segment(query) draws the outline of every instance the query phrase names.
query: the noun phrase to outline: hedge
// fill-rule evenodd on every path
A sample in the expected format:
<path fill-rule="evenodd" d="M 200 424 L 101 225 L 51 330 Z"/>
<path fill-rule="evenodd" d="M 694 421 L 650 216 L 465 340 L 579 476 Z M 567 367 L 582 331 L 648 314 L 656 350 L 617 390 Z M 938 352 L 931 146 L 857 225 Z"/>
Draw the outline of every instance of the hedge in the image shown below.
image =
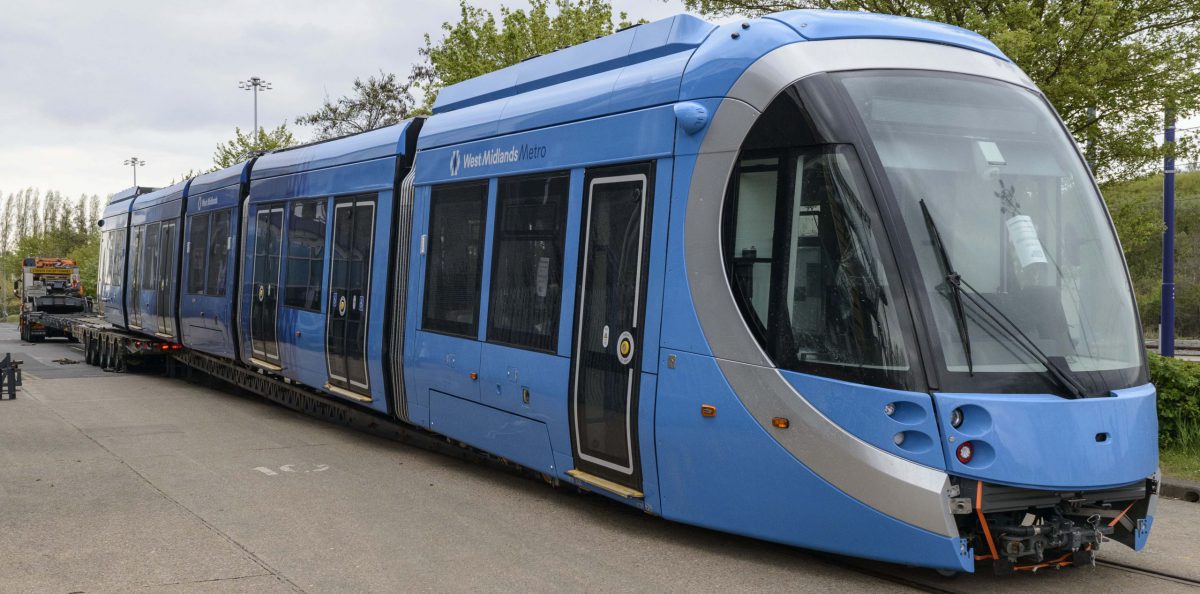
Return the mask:
<path fill-rule="evenodd" d="M 1177 448 L 1200 449 L 1200 364 L 1169 358 L 1162 357 L 1150 351 L 1148 358 L 1151 382 L 1157 387 L 1157 400 L 1159 420 L 1160 449 Z"/>

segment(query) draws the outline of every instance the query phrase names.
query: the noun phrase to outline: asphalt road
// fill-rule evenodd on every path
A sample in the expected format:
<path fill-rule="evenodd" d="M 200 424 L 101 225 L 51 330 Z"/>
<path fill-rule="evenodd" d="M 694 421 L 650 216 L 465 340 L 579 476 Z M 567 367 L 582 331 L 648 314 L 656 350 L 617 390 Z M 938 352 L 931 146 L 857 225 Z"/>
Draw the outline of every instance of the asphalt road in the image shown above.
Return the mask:
<path fill-rule="evenodd" d="M 25 387 L 14 401 L 0 401 L 0 592 L 84 592 L 140 590 L 175 592 L 542 591 L 801 591 L 805 592 L 888 591 L 929 588 L 955 591 L 1112 592 L 1151 588 L 1157 592 L 1196 591 L 1187 584 L 1109 567 L 1074 569 L 1001 577 L 971 574 L 945 580 L 930 571 L 849 560 L 667 522 L 596 496 L 555 489 L 534 480 L 331 425 L 270 404 L 215 389 L 148 375 L 106 373 L 82 363 L 82 352 L 64 343 L 21 344 L 12 325 L 0 325 L 0 350 L 25 361 Z M 1192 548 L 1200 521 L 1200 505 L 1163 501 L 1147 554 L 1134 555 L 1111 543 L 1101 557 L 1200 579 L 1200 560 Z"/>

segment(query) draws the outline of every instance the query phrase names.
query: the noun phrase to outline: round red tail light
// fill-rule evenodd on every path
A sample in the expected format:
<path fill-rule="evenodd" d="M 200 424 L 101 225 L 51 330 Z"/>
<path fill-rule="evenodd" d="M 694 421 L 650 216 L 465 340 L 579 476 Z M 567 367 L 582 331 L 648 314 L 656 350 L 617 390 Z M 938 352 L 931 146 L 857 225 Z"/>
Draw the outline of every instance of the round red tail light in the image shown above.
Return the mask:
<path fill-rule="evenodd" d="M 958 446 L 956 450 L 956 456 L 959 462 L 963 464 L 966 464 L 970 462 L 974 453 L 974 449 L 973 444 L 969 441 L 967 441 Z"/>

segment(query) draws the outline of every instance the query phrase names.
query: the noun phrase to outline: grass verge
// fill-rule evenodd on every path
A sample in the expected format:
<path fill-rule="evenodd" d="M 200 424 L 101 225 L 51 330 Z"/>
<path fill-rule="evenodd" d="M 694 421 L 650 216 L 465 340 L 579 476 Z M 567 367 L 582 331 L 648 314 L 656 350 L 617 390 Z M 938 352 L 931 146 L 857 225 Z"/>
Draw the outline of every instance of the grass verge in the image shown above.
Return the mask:
<path fill-rule="evenodd" d="M 1160 452 L 1160 465 L 1164 474 L 1170 477 L 1200 482 L 1200 447 L 1184 448 L 1180 447 L 1166 449 Z"/>

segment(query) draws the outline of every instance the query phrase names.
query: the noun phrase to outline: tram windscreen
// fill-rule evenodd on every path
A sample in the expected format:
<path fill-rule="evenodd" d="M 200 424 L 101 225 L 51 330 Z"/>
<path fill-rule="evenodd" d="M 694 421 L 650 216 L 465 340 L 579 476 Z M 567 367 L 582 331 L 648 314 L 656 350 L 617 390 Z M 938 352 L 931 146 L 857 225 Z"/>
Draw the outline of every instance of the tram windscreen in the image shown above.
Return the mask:
<path fill-rule="evenodd" d="M 1022 332 L 1048 357 L 1062 362 L 1082 379 L 1099 372 L 1140 368 L 1142 359 L 1135 309 L 1123 260 L 1103 205 L 1070 138 L 1044 100 L 1031 91 L 1010 84 L 973 77 L 933 73 L 888 71 L 851 73 L 838 76 L 864 124 L 884 170 L 915 253 L 921 279 L 935 319 L 946 372 L 968 372 L 968 363 L 952 292 L 920 205 L 925 202 L 953 268 L 983 299 L 998 308 L 1021 332 L 1006 330 L 976 307 L 964 308 L 973 372 L 1045 372 L 1035 353 L 1016 344 Z"/>

